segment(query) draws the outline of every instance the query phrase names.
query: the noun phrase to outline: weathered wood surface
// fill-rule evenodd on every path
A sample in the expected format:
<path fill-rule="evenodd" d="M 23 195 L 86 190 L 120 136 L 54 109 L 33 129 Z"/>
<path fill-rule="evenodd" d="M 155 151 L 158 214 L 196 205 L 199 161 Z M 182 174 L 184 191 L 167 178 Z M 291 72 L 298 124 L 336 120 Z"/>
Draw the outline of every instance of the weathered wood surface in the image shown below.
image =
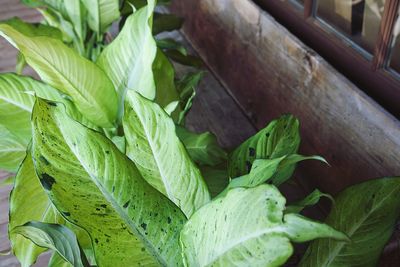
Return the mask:
<path fill-rule="evenodd" d="M 322 154 L 332 166 L 328 167 L 316 162 L 303 163 L 297 172 L 302 184 L 309 190 L 316 187 L 326 192 L 334 194 L 348 186 L 368 179 L 385 176 L 400 175 L 400 123 L 339 73 L 313 51 L 304 45 L 270 16 L 249 0 L 232 1 L 228 0 L 173 0 L 173 10 L 185 18 L 184 33 L 195 49 L 206 62 L 208 66 L 231 93 L 254 124 L 260 129 L 266 122 L 285 113 L 292 113 L 300 119 L 302 138 L 301 154 Z M 400 248 L 393 243 L 398 257 Z M 393 256 L 389 261 L 400 263 Z"/>

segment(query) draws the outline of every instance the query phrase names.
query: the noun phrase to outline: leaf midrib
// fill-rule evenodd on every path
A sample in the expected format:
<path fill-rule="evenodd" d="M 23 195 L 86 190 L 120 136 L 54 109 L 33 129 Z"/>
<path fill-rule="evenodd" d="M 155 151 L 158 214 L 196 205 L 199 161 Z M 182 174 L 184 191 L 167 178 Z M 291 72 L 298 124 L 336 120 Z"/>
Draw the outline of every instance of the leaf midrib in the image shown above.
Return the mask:
<path fill-rule="evenodd" d="M 3 100 L 8 103 L 15 106 L 20 108 L 30 113 L 31 113 L 31 109 L 33 108 L 30 107 L 26 107 L 28 106 L 23 105 L 16 101 L 13 101 L 13 99 L 4 97 L 1 94 L 0 96 L 0 100 Z"/>
<path fill-rule="evenodd" d="M 204 266 L 209 266 L 214 263 L 222 256 L 229 251 L 234 248 L 249 240 L 259 237 L 266 234 L 278 233 L 285 233 L 285 227 L 283 226 L 274 226 L 276 227 L 265 228 L 256 232 L 254 232 L 243 237 L 237 240 L 235 240 L 235 242 L 228 246 L 224 247 L 224 250 L 219 253 L 218 255 L 214 256 L 211 260 L 207 262 Z"/>
<path fill-rule="evenodd" d="M 388 194 L 368 212 L 368 214 L 361 218 L 359 222 L 354 224 L 354 228 L 353 226 L 347 233 L 350 239 L 354 234 L 363 224 L 375 211 L 380 206 L 381 206 L 384 201 L 388 198 L 396 191 L 399 189 L 395 188 Z M 333 253 L 329 253 L 330 256 L 328 257 L 326 262 L 322 265 L 320 266 L 329 266 L 328 263 L 333 263 L 335 258 L 337 257 L 342 249 L 347 243 L 343 242 L 338 242 L 336 248 L 333 249 Z"/>
<path fill-rule="evenodd" d="M 96 186 L 102 193 L 106 200 L 110 202 L 115 209 L 117 214 L 123 218 L 120 218 L 129 225 L 131 229 L 137 236 L 142 237 L 139 239 L 147 244 L 147 248 L 153 252 L 149 255 L 154 255 L 157 260 L 164 266 L 168 265 L 158 252 L 157 248 L 153 246 L 153 244 L 147 240 L 146 236 L 142 234 L 137 230 L 138 226 L 134 223 L 124 211 L 124 209 L 115 200 L 114 196 L 108 192 L 108 191 L 97 179 L 97 177 L 91 174 L 90 169 L 86 166 L 85 161 L 80 158 L 79 153 L 76 153 L 73 147 L 70 146 L 65 137 L 63 131 L 60 131 L 62 136 L 71 152 L 76 157 L 83 168 L 92 181 Z M 62 129 L 58 126 L 60 130 Z"/>
<path fill-rule="evenodd" d="M 62 79 L 73 88 L 74 88 L 75 92 L 77 92 L 80 97 L 84 99 L 87 103 L 95 103 L 95 106 L 97 110 L 102 110 L 102 108 L 96 100 L 95 96 L 91 98 L 94 100 L 93 102 L 88 99 L 68 78 L 60 72 L 56 66 L 55 66 L 44 57 L 39 54 L 35 49 L 27 49 L 28 48 L 24 45 L 22 45 L 23 47 L 31 52 L 32 52 L 37 56 L 47 63 L 48 66 L 50 66 L 51 70 L 59 74 Z M 68 95 L 71 93 L 67 92 L 63 92 Z M 42 38 L 40 37 L 33 37 L 36 38 Z M 17 49 L 21 50 L 20 48 Z M 28 57 L 25 58 L 29 58 L 29 55 Z M 89 89 L 88 92 L 90 92 Z M 90 94 L 89 94 L 90 96 L 92 95 Z M 108 116 L 105 117 L 108 118 Z"/>
<path fill-rule="evenodd" d="M 172 195 L 172 190 L 167 177 L 164 173 L 160 165 L 160 160 L 158 156 L 157 151 L 154 147 L 154 145 L 152 141 L 152 137 L 148 130 L 145 126 L 146 125 L 142 119 L 142 116 L 139 116 L 139 113 L 136 112 L 137 105 L 132 105 L 132 107 L 136 110 L 134 111 L 137 115 L 137 119 L 138 118 L 141 124 L 143 131 L 145 134 L 147 143 L 148 143 L 151 149 L 154 160 L 156 163 L 157 169 L 159 173 L 165 189 L 167 195 L 169 199 L 174 200 L 173 202 L 175 202 L 175 198 L 173 194 Z M 136 104 L 141 104 L 139 105 L 143 107 L 143 103 L 138 103 L 139 101 L 141 102 L 141 100 L 137 101 L 135 99 Z"/>

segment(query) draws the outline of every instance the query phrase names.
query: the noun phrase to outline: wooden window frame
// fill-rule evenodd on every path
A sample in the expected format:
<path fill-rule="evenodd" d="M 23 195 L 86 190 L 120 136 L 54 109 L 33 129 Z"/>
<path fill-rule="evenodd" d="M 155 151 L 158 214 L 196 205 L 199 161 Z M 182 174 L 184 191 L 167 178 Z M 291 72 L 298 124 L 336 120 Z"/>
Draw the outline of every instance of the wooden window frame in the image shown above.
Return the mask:
<path fill-rule="evenodd" d="M 304 0 L 304 9 L 297 9 L 290 1 L 272 0 L 254 0 L 257 4 L 273 16 L 276 20 L 287 28 L 305 43 L 317 52 L 344 75 L 375 100 L 387 110 L 398 118 L 400 118 L 400 76 L 392 71 L 385 68 L 390 52 L 390 45 L 392 42 L 392 34 L 400 3 L 400 0 L 386 0 L 378 37 L 372 58 L 369 58 L 355 48 L 350 41 L 340 38 L 336 32 L 330 31 L 323 22 L 315 18 L 315 13 L 317 0 Z"/>

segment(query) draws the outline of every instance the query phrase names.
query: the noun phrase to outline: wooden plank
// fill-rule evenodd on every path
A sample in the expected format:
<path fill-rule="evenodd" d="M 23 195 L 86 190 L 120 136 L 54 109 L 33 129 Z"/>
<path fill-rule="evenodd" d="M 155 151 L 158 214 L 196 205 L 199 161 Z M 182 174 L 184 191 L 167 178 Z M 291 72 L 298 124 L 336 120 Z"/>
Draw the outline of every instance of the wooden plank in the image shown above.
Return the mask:
<path fill-rule="evenodd" d="M 186 125 L 191 131 L 199 132 L 210 131 L 216 135 L 219 143 L 223 148 L 232 149 L 241 143 L 256 132 L 256 129 L 245 115 L 226 89 L 219 83 L 211 73 L 206 69 L 202 80 L 196 90 L 196 96 L 192 107 L 186 118 Z M 177 31 L 159 34 L 156 38 L 171 38 L 183 44 L 191 55 L 197 55 L 187 40 Z M 178 77 L 182 77 L 186 73 L 198 70 L 176 63 L 174 65 Z M 158 12 L 168 12 L 167 8 L 158 8 Z"/>
<path fill-rule="evenodd" d="M 303 185 L 308 189 L 315 188 L 334 194 L 350 185 L 373 178 L 400 174 L 400 123 L 333 68 L 328 63 L 279 24 L 270 16 L 249 0 L 236 1 L 222 0 L 174 0 L 172 9 L 185 18 L 184 32 L 194 47 L 221 82 L 229 89 L 253 123 L 260 129 L 266 122 L 285 113 L 292 113 L 300 119 L 302 137 L 301 154 L 321 154 L 330 162 L 331 168 L 315 162 L 301 164 L 297 173 Z"/>

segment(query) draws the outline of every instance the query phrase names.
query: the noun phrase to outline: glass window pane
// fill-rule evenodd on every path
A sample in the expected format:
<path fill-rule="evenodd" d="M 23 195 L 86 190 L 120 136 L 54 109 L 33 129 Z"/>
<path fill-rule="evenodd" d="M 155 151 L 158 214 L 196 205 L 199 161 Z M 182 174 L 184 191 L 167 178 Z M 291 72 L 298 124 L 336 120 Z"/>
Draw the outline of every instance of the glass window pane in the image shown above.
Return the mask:
<path fill-rule="evenodd" d="M 374 50 L 378 35 L 384 7 L 385 0 L 318 0 L 317 11 L 317 17 L 321 19 L 330 25 L 336 30 L 372 54 Z"/>
<path fill-rule="evenodd" d="M 393 40 L 392 51 L 389 66 L 398 72 L 400 73 L 400 15 L 399 17 L 400 9 L 397 17 L 396 22 L 394 26 L 393 36 Z"/>

